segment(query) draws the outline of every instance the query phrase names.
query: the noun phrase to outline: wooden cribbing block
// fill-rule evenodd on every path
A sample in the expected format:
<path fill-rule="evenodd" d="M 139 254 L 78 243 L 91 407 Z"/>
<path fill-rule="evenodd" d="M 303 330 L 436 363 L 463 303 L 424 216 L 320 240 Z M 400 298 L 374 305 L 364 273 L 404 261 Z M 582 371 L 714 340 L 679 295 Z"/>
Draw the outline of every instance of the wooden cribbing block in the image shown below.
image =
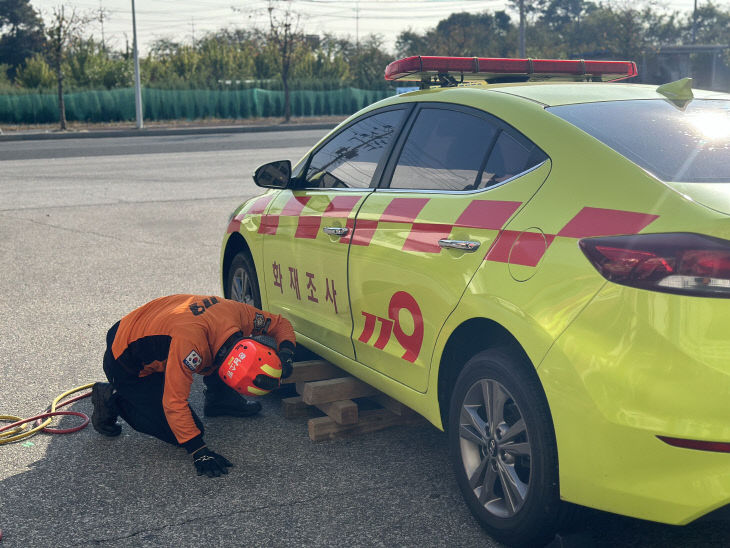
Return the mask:
<path fill-rule="evenodd" d="M 379 391 L 367 384 L 353 377 L 344 377 L 318 381 L 302 383 L 300 392 L 300 383 L 297 384 L 297 389 L 305 403 L 313 405 L 376 395 Z"/>
<path fill-rule="evenodd" d="M 287 419 L 316 416 L 318 414 L 315 408 L 303 402 L 301 396 L 294 396 L 296 397 L 282 398 L 282 414 Z"/>
<path fill-rule="evenodd" d="M 322 380 L 343 376 L 347 374 L 340 369 L 325 360 L 311 360 L 307 361 L 293 362 L 292 375 L 286 379 L 281 380 L 281 384 L 297 383 L 298 382 Z"/>
<path fill-rule="evenodd" d="M 318 404 L 316 407 L 339 425 L 350 425 L 358 422 L 358 407 L 356 403 L 351 400 L 341 400 L 333 402 Z"/>
<path fill-rule="evenodd" d="M 392 426 L 406 424 L 413 424 L 413 419 L 405 419 L 396 415 L 384 408 L 360 412 L 358 423 L 347 425 L 337 424 L 331 417 L 319 417 L 308 420 L 308 430 L 310 439 L 314 442 L 377 431 Z"/>

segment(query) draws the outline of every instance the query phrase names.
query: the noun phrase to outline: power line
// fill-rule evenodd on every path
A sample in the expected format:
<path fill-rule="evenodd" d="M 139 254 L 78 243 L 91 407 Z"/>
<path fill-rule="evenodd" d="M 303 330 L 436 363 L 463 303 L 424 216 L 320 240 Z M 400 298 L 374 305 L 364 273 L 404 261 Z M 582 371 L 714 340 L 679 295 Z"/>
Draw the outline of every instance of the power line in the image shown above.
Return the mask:
<path fill-rule="evenodd" d="M 506 10 L 516 18 L 515 9 L 502 0 L 292 0 L 288 3 L 293 10 L 302 12 L 304 31 L 325 32 L 340 36 L 354 36 L 358 42 L 361 34 L 374 34 L 382 36 L 386 47 L 392 47 L 398 34 L 407 29 L 422 33 L 435 26 L 454 12 L 480 12 Z M 140 43 L 145 48 L 161 36 L 174 37 L 178 42 L 190 33 L 192 38 L 198 42 L 201 33 L 214 32 L 224 28 L 262 28 L 267 26 L 267 0 L 153 0 L 145 0 L 144 5 L 139 1 L 136 12 Z M 123 40 L 131 30 L 131 16 L 128 0 L 103 0 L 104 16 L 99 16 L 101 0 L 66 0 L 65 4 L 88 12 L 97 21 L 96 28 L 101 28 L 102 42 Z M 33 6 L 47 12 L 58 4 L 58 0 L 32 0 Z M 686 7 L 686 0 L 669 0 L 670 5 Z M 730 5 L 729 1 L 725 0 L 717 3 Z M 234 11 L 236 6 L 241 6 L 244 10 Z"/>

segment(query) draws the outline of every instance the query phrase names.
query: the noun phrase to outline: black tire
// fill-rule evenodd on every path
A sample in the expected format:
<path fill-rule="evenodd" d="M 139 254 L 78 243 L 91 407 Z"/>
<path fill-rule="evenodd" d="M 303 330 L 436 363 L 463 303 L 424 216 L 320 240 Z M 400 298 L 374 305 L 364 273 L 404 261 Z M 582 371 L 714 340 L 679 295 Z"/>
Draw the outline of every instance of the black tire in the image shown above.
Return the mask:
<path fill-rule="evenodd" d="M 261 303 L 260 291 L 255 267 L 252 259 L 248 253 L 244 252 L 238 252 L 233 258 L 226 274 L 226 285 L 225 289 L 227 298 L 241 302 L 244 302 L 260 309 Z"/>
<path fill-rule="evenodd" d="M 551 417 L 543 390 L 536 376 L 529 373 L 532 366 L 518 352 L 500 348 L 480 352 L 468 361 L 458 378 L 451 396 L 448 433 L 450 456 L 458 484 L 468 506 L 483 528 L 496 539 L 511 546 L 543 546 L 553 539 L 562 520 L 564 511 L 560 500 L 557 449 Z M 494 402 L 487 412 L 487 401 Z"/>

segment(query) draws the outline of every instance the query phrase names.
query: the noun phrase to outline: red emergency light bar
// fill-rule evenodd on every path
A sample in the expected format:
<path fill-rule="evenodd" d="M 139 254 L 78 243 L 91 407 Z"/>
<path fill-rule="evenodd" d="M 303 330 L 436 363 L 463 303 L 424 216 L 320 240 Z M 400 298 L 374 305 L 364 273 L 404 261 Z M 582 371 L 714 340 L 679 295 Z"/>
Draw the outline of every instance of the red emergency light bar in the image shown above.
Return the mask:
<path fill-rule="evenodd" d="M 631 61 L 557 60 L 547 59 L 520 59 L 498 58 L 458 57 L 414 56 L 392 62 L 385 69 L 385 80 L 422 81 L 441 76 L 441 82 L 450 81 L 452 85 L 466 81 L 519 81 L 553 79 L 614 81 L 633 77 L 638 74 L 636 64 Z M 454 78 L 459 75 L 459 82 Z"/>

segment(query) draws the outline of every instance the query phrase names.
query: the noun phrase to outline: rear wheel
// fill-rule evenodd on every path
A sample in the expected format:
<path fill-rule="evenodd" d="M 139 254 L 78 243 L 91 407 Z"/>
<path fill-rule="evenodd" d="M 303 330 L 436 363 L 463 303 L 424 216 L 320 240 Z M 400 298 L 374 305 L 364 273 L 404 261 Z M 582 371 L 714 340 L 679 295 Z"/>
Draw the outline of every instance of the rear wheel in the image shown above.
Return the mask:
<path fill-rule="evenodd" d="M 231 261 L 226 277 L 227 282 L 226 285 L 227 297 L 233 300 L 245 303 L 260 309 L 261 307 L 261 300 L 258 281 L 256 271 L 251 256 L 244 252 L 238 252 Z"/>
<path fill-rule="evenodd" d="M 530 546 L 546 544 L 555 536 L 562 512 L 559 496 L 557 450 L 549 409 L 539 381 L 525 366 L 532 367 L 516 352 L 505 349 L 493 349 L 481 352 L 468 361 L 458 378 L 451 399 L 449 425 L 449 443 L 452 462 L 458 483 L 469 508 L 480 523 L 495 539 L 513 546 Z"/>

